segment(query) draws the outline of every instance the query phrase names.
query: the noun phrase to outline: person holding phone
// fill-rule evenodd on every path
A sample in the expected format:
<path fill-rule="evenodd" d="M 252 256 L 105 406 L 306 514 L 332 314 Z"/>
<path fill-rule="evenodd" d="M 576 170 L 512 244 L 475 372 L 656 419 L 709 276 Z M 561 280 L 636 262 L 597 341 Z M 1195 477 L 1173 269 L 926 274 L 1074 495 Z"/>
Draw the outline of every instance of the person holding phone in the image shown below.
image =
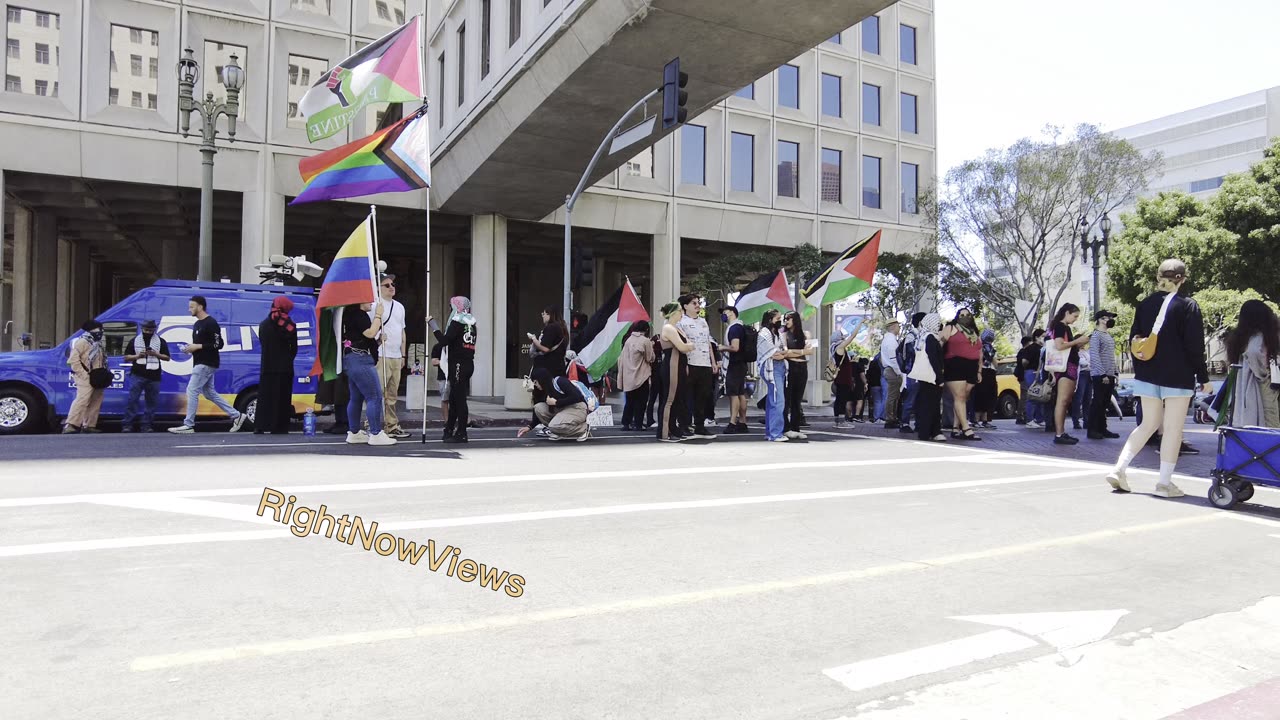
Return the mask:
<path fill-rule="evenodd" d="M 566 354 L 569 343 L 569 333 L 560 306 L 548 305 L 540 312 L 544 326 L 539 334 L 527 333 L 526 337 L 530 340 L 530 352 L 532 360 L 531 375 L 533 370 L 546 369 L 553 378 L 564 375 L 566 371 Z M 532 392 L 532 400 L 535 407 L 547 398 L 545 387 L 535 383 Z M 532 421 L 537 423 L 537 416 L 533 415 Z"/>
<path fill-rule="evenodd" d="M 126 362 L 132 363 L 131 367 L 129 395 L 122 424 L 122 432 L 134 432 L 134 419 L 140 414 L 136 411 L 140 400 L 144 401 L 142 416 L 141 432 L 148 433 L 153 432 L 153 420 L 158 401 L 162 376 L 162 363 L 171 359 L 168 343 L 156 333 L 158 325 L 154 319 L 143 321 L 140 334 L 132 342 L 132 352 L 123 356 Z"/>

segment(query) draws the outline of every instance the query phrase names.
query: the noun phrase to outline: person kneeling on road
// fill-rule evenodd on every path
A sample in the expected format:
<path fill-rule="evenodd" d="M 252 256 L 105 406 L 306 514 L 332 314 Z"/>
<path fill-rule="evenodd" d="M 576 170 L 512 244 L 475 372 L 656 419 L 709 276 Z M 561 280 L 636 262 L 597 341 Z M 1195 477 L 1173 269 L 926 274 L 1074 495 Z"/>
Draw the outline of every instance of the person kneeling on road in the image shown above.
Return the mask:
<path fill-rule="evenodd" d="M 548 437 L 553 440 L 570 439 L 584 441 L 590 437 L 590 428 L 587 422 L 589 404 L 581 385 L 564 376 L 554 376 L 545 368 L 536 368 L 531 374 L 531 380 L 547 398 L 535 405 L 534 412 L 540 423 L 547 429 Z M 523 437 L 537 426 L 534 422 L 518 430 L 517 437 Z"/>

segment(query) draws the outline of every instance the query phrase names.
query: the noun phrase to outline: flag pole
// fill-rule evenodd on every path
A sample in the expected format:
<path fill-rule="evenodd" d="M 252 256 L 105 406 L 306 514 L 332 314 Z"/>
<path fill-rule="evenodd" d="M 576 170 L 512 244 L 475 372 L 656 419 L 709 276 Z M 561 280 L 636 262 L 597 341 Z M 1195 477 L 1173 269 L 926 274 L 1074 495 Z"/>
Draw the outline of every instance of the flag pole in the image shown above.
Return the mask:
<path fill-rule="evenodd" d="M 379 259 L 376 220 L 376 205 L 370 204 L 370 210 L 373 270 L 371 277 L 374 304 L 381 307 L 381 300 L 379 288 L 380 282 L 380 272 L 378 268 Z M 380 348 L 385 337 L 385 316 L 376 338 L 379 351 L 379 359 L 375 366 L 380 389 L 385 388 L 384 358 Z M 374 428 L 370 422 L 370 435 L 383 431 L 381 428 Z M 365 422 L 369 422 L 369 418 L 365 417 Z"/>
<path fill-rule="evenodd" d="M 430 316 L 431 288 L 431 257 L 430 212 L 431 193 L 430 186 L 430 132 L 429 99 L 425 92 L 425 84 L 426 80 L 424 59 L 425 13 L 418 15 L 418 53 L 420 88 L 422 99 L 422 117 L 426 123 L 428 182 L 425 209 L 426 224 L 425 231 L 424 325 L 422 396 L 422 434 L 420 442 L 426 444 L 428 402 L 428 390 L 430 367 L 430 354 L 428 350 L 432 337 L 429 323 L 425 318 Z"/>

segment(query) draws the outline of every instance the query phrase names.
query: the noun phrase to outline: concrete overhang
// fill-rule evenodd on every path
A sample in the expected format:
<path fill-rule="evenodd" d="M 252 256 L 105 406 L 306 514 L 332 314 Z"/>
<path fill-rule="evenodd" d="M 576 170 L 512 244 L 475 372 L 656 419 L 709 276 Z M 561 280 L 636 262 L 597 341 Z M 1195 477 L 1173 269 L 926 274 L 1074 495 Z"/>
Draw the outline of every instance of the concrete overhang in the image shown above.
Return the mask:
<path fill-rule="evenodd" d="M 660 84 L 663 66 L 679 55 L 683 71 L 690 75 L 688 105 L 691 119 L 753 81 L 893 3 L 887 0 L 597 0 L 586 4 L 559 29 L 540 54 L 529 60 L 436 154 L 433 164 L 433 199 L 443 211 L 462 214 L 499 213 L 513 218 L 542 219 L 559 207 L 578 182 L 600 141 L 627 108 Z M 649 143 L 640 143 L 626 151 L 604 158 L 589 182 L 598 182 Z M 670 132 L 658 130 L 651 144 Z"/>

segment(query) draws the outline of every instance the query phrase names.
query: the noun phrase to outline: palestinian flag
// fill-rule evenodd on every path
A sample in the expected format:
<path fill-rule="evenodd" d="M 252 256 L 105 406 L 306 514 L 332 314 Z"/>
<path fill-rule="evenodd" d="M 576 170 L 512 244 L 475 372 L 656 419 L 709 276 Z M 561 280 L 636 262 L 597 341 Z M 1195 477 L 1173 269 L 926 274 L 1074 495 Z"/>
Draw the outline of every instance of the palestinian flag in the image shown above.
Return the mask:
<path fill-rule="evenodd" d="M 628 280 L 594 313 L 578 336 L 574 338 L 573 347 L 582 349 L 576 350 L 580 362 L 587 367 L 592 382 L 599 380 L 618 363 L 622 348 L 633 322 L 647 321 L 651 319 Z"/>
<path fill-rule="evenodd" d="M 344 310 L 348 305 L 375 302 L 376 273 L 372 249 L 372 215 L 353 232 L 339 250 L 325 277 L 315 306 L 318 328 L 318 352 L 310 375 L 323 375 L 324 380 L 334 380 L 342 371 L 342 320 Z"/>
<path fill-rule="evenodd" d="M 299 102 L 298 111 L 306 120 L 308 140 L 312 142 L 329 137 L 343 130 L 367 105 L 375 103 L 400 103 L 420 101 L 424 94 L 421 72 L 421 16 L 416 16 L 406 24 L 368 45 L 324 72 Z"/>
<path fill-rule="evenodd" d="M 750 326 L 760 323 L 765 313 L 771 310 L 794 311 L 795 309 L 784 269 L 773 272 L 766 273 L 755 279 L 740 292 L 734 305 L 739 310 L 739 320 L 745 325 Z"/>
<path fill-rule="evenodd" d="M 805 285 L 801 293 L 807 304 L 803 314 L 806 318 L 812 315 L 818 307 L 835 303 L 871 287 L 877 266 L 881 235 L 878 229 L 872 236 L 859 242 L 847 249 Z"/>

